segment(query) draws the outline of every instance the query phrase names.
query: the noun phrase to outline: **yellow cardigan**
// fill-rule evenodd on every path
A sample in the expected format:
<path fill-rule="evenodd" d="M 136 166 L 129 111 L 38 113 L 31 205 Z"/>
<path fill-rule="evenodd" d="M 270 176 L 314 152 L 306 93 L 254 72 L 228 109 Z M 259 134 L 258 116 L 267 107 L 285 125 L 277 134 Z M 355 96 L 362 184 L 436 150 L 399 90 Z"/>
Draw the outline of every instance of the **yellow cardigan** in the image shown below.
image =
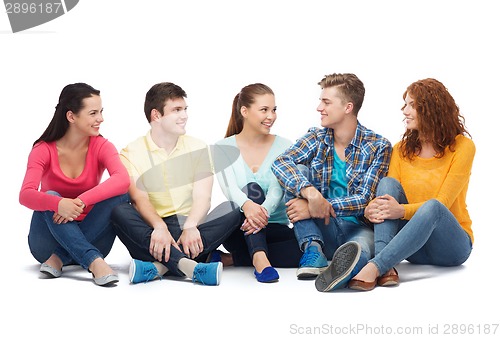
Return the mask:
<path fill-rule="evenodd" d="M 474 241 L 473 232 L 471 226 L 472 222 L 467 209 L 466 198 L 473 160 L 475 153 L 475 146 L 472 140 L 462 135 L 457 135 L 456 140 L 455 151 L 453 152 L 446 148 L 444 156 L 440 158 L 424 158 L 416 157 L 411 161 L 400 156 L 400 142 L 394 146 L 389 169 L 388 176 L 397 179 L 402 185 L 409 203 L 404 205 L 405 213 L 403 219 L 409 220 L 423 203 L 430 199 L 436 199 L 446 206 L 454 215 L 462 227 L 469 235 L 472 242 Z"/>

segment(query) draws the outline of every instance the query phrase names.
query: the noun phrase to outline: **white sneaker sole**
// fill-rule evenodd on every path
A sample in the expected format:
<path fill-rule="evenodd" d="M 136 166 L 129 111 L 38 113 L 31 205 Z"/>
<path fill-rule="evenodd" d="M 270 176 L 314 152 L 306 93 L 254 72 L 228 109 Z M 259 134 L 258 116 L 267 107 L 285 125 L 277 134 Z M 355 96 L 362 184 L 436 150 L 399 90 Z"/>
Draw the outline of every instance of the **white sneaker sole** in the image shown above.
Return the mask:
<path fill-rule="evenodd" d="M 328 268 L 326 267 L 328 266 L 320 268 L 310 267 L 306 267 L 298 268 L 296 272 L 296 274 L 297 278 L 301 279 L 314 278 L 316 277 Z"/>
<path fill-rule="evenodd" d="M 133 277 L 135 276 L 136 268 L 135 260 L 132 260 L 129 267 L 129 279 L 130 283 L 133 283 Z"/>
<path fill-rule="evenodd" d="M 218 286 L 220 283 L 222 275 L 223 267 L 223 266 L 222 262 L 218 262 L 218 266 L 216 276 L 216 285 Z"/>

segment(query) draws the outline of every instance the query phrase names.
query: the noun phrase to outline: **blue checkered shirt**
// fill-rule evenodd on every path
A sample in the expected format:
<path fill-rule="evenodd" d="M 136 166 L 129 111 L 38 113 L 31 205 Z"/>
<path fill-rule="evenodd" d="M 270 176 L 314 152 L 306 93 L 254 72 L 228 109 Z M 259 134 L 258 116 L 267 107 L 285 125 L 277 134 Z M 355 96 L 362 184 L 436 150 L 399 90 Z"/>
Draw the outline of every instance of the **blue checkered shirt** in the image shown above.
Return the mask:
<path fill-rule="evenodd" d="M 347 189 L 347 196 L 334 198 L 329 198 L 328 192 L 334 164 L 334 130 L 330 128 L 312 128 L 293 145 L 277 158 L 272 166 L 272 170 L 283 188 L 294 196 L 299 197 L 302 189 L 309 186 L 313 186 L 320 191 L 325 198 L 330 202 L 337 216 L 341 217 L 350 216 L 362 216 L 365 208 L 369 201 L 374 197 L 378 183 L 387 174 L 392 147 L 388 140 L 363 126 L 358 122 L 354 137 L 345 150 Z M 297 168 L 298 163 L 309 167 L 311 182 Z"/>

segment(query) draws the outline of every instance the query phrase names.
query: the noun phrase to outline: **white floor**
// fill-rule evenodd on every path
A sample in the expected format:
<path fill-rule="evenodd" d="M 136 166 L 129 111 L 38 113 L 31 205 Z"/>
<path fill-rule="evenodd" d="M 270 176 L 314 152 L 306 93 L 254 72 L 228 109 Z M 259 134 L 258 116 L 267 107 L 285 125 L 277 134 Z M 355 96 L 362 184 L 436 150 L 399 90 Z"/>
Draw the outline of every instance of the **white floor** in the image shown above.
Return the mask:
<path fill-rule="evenodd" d="M 2 337 L 129 337 L 158 335 L 168 337 L 174 333 L 187 336 L 218 337 L 241 336 L 284 337 L 301 335 L 310 336 L 330 336 L 334 335 L 368 337 L 384 333 L 396 336 L 429 336 L 437 326 L 442 334 L 448 329 L 451 334 L 454 325 L 468 325 L 469 330 L 485 329 L 499 323 L 499 318 L 487 306 L 496 308 L 499 298 L 494 277 L 489 275 L 483 263 L 488 250 L 482 246 L 475 250 L 465 266 L 454 268 L 441 268 L 400 263 L 401 286 L 391 288 L 377 288 L 370 292 L 358 292 L 346 289 L 327 293 L 316 292 L 313 281 L 298 281 L 294 269 L 278 269 L 281 277 L 277 284 L 261 284 L 254 279 L 251 268 L 224 268 L 221 285 L 214 287 L 197 285 L 182 279 L 165 279 L 134 285 L 128 283 L 129 254 L 118 240 L 107 260 L 119 274 L 121 280 L 116 286 L 105 288 L 94 285 L 90 274 L 77 267 L 65 268 L 63 276 L 57 279 L 47 279 L 38 271 L 39 267 L 28 254 L 16 265 L 4 266 L 1 289 L 3 314 L 0 332 Z M 24 246 L 18 251 L 28 251 Z"/>

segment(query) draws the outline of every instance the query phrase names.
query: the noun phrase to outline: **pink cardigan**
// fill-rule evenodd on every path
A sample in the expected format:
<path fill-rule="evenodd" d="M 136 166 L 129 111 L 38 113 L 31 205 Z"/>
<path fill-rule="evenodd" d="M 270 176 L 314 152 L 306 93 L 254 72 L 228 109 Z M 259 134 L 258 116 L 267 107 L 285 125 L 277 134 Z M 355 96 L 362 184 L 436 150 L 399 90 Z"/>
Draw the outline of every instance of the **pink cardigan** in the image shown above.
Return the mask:
<path fill-rule="evenodd" d="M 90 137 L 89 145 L 84 169 L 80 176 L 74 179 L 66 177 L 59 166 L 58 153 L 55 142 L 41 142 L 36 144 L 29 153 L 27 168 L 19 196 L 19 203 L 33 210 L 40 211 L 48 210 L 57 212 L 59 201 L 63 198 L 79 198 L 85 203 L 86 207 L 84 211 L 77 220 L 82 220 L 96 203 L 112 197 L 126 193 L 128 189 L 130 180 L 126 169 L 120 159 L 116 149 L 113 144 L 103 137 Z M 106 168 L 110 177 L 101 183 L 101 179 Z M 49 190 L 58 192 L 62 197 L 45 194 Z"/>

